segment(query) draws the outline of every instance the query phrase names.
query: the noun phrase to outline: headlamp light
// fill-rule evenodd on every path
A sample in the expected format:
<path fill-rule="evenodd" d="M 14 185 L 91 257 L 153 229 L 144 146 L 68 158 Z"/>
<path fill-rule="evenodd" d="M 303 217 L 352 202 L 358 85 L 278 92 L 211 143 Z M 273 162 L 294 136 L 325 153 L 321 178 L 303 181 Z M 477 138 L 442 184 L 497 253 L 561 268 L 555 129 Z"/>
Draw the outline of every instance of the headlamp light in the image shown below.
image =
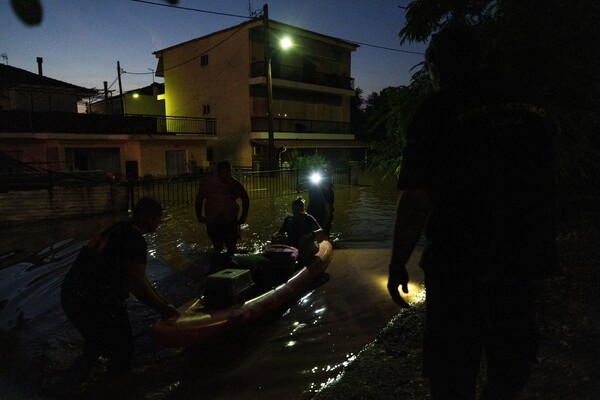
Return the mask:
<path fill-rule="evenodd" d="M 311 183 L 316 184 L 318 184 L 322 179 L 322 178 L 321 174 L 314 172 L 316 173 L 311 174 L 310 179 Z"/>

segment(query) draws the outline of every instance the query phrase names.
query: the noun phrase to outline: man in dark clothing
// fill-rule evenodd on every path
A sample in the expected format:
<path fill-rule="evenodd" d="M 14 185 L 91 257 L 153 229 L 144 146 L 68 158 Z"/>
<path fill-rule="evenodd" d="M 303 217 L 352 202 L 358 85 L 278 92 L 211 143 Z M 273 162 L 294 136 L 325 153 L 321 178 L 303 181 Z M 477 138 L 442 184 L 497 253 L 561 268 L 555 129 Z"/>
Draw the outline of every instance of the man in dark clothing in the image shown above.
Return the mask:
<path fill-rule="evenodd" d="M 130 371 L 133 351 L 133 338 L 126 306 L 126 302 L 131 292 L 139 300 L 156 311 L 164 318 L 178 317 L 178 311 L 171 305 L 154 289 L 145 276 L 145 271 L 147 260 L 147 245 L 143 235 L 156 229 L 161 219 L 162 206 L 151 198 L 141 198 L 135 206 L 130 221 L 119 222 L 92 239 L 83 248 L 64 279 L 61 289 L 61 304 L 67 316 L 84 338 L 84 346 L 80 363 L 75 366 L 83 379 L 97 361 L 99 356 L 109 357 L 108 374 L 115 376 Z"/>
<path fill-rule="evenodd" d="M 313 239 L 318 235 L 320 236 L 324 235 L 323 230 L 314 217 L 305 211 L 305 200 L 301 197 L 299 197 L 291 203 L 292 211 L 292 215 L 286 216 L 278 231 L 274 236 L 274 242 L 284 242 L 286 244 L 300 249 L 301 239 L 307 235 L 312 235 Z"/>
<path fill-rule="evenodd" d="M 328 236 L 331 231 L 333 216 L 334 194 L 333 185 L 330 179 L 325 177 L 321 177 L 319 174 L 315 174 L 311 179 L 308 189 L 309 202 L 307 210 L 308 214 L 312 215 L 323 229 Z"/>
<path fill-rule="evenodd" d="M 195 201 L 195 208 L 198 221 L 202 224 L 206 224 L 206 232 L 213 244 L 214 250 L 218 256 L 226 246 L 228 255 L 233 256 L 237 249 L 237 244 L 240 234 L 240 226 L 246 222 L 249 208 L 249 197 L 242 183 L 233 177 L 231 165 L 228 161 L 220 161 L 217 166 L 217 172 L 203 179 L 199 185 Z M 237 199 L 241 200 L 242 207 L 241 211 Z"/>
<path fill-rule="evenodd" d="M 393 250 L 389 268 L 388 290 L 396 304 L 407 306 L 398 290 L 399 285 L 407 293 L 408 275 L 405 266 L 425 226 L 427 242 L 420 264 L 425 273 L 426 299 L 426 321 L 424 343 L 424 375 L 430 378 L 432 399 L 474 399 L 481 355 L 485 353 L 488 377 L 479 399 L 514 399 L 521 393 L 529 377 L 529 364 L 535 353 L 537 335 L 533 320 L 534 281 L 555 273 L 557 268 L 552 206 L 553 183 L 555 167 L 553 140 L 555 126 L 538 99 L 529 91 L 482 69 L 481 51 L 471 30 L 464 28 L 450 28 L 433 35 L 424 59 L 436 91 L 421 103 L 413 115 L 406 134 L 407 139 L 398 184 L 401 192 L 394 227 Z"/>

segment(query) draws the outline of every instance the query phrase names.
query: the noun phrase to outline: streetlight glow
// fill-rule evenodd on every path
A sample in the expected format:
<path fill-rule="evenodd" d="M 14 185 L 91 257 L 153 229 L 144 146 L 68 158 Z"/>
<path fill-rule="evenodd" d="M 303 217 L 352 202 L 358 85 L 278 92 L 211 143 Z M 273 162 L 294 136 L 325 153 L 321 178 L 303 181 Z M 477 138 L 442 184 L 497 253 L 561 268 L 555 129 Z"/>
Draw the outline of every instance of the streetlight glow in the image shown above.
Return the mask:
<path fill-rule="evenodd" d="M 282 49 L 288 49 L 292 47 L 293 45 L 293 43 L 292 41 L 289 37 L 285 37 L 280 40 L 280 45 Z"/>

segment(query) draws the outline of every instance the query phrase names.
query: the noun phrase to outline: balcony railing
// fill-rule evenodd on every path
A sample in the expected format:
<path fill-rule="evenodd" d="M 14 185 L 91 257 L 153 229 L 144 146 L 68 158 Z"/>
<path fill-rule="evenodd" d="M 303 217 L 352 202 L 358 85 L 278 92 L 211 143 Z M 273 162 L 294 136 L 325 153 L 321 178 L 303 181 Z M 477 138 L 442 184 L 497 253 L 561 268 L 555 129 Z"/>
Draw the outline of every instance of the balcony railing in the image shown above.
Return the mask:
<path fill-rule="evenodd" d="M 300 82 L 345 89 L 354 89 L 354 79 L 340 74 L 310 71 L 300 68 L 276 64 L 272 64 L 272 77 L 276 79 L 281 79 Z M 251 77 L 265 76 L 265 63 L 262 61 L 251 63 Z"/>
<path fill-rule="evenodd" d="M 141 115 L 126 115 L 122 116 L 91 114 L 84 114 L 60 112 L 31 112 L 19 110 L 0 111 L 0 132 L 47 133 L 111 134 L 174 134 L 215 135 L 217 131 L 216 124 L 216 119 L 210 118 L 176 117 Z"/>
<path fill-rule="evenodd" d="M 334 121 L 321 121 L 300 119 L 280 118 L 273 118 L 273 127 L 274 131 L 281 132 L 310 133 L 350 134 L 350 123 Z M 267 117 L 253 117 L 251 120 L 251 128 L 253 132 L 268 131 L 268 121 Z"/>

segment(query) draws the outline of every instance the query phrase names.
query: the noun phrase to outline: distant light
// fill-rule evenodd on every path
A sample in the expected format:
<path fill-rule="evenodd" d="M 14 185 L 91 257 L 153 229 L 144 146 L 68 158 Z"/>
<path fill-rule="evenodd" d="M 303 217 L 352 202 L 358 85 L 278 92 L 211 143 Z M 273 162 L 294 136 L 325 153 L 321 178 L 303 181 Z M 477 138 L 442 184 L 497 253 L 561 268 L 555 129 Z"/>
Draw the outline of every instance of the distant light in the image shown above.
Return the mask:
<path fill-rule="evenodd" d="M 292 40 L 289 37 L 285 37 L 280 40 L 280 44 L 281 48 L 286 49 L 292 48 L 293 44 Z"/>
<path fill-rule="evenodd" d="M 134 93 L 133 96 L 133 98 L 139 98 L 139 94 L 138 93 Z"/>

